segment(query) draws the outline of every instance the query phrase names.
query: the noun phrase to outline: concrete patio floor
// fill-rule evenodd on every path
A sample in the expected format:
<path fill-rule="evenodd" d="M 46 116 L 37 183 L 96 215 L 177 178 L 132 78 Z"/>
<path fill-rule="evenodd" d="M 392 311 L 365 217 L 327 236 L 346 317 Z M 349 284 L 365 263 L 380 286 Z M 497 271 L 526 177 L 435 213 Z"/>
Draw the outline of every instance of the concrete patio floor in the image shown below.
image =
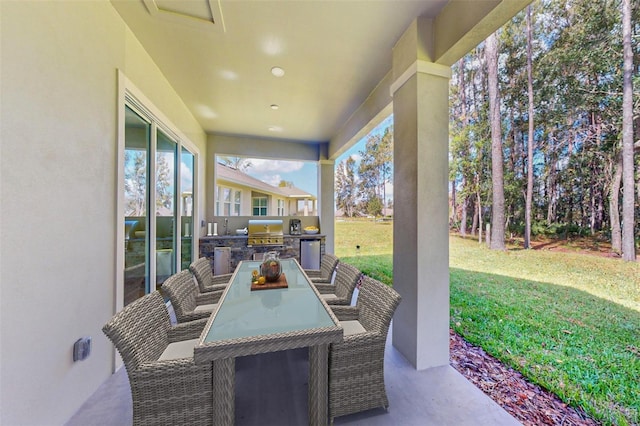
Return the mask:
<path fill-rule="evenodd" d="M 337 418 L 334 425 L 434 425 L 469 426 L 486 425 L 497 426 L 521 424 L 451 367 L 447 366 L 417 371 L 405 359 L 391 344 L 391 329 L 387 342 L 385 357 L 385 381 L 390 405 L 389 410 L 379 409 Z M 240 426 L 268 426 L 307 425 L 307 394 L 308 360 L 306 348 L 288 351 L 238 358 L 236 365 L 236 424 Z M 69 426 L 122 426 L 132 424 L 132 404 L 126 371 L 122 368 L 103 383 L 68 422 Z"/>

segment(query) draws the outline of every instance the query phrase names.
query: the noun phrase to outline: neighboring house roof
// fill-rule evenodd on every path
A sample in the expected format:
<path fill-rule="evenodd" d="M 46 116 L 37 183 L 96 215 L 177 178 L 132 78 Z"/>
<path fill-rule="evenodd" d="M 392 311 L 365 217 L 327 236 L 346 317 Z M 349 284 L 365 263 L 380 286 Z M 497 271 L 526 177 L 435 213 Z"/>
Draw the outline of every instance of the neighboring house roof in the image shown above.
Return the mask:
<path fill-rule="evenodd" d="M 276 195 L 287 198 L 314 199 L 317 197 L 295 186 L 289 187 L 279 187 L 271 185 L 253 177 L 237 169 L 218 163 L 217 166 L 217 175 L 218 179 L 243 186 L 252 188 L 253 190 L 270 194 Z"/>
<path fill-rule="evenodd" d="M 284 195 L 291 198 L 317 199 L 316 197 L 301 189 L 294 186 L 289 187 L 277 187 L 278 190 Z"/>

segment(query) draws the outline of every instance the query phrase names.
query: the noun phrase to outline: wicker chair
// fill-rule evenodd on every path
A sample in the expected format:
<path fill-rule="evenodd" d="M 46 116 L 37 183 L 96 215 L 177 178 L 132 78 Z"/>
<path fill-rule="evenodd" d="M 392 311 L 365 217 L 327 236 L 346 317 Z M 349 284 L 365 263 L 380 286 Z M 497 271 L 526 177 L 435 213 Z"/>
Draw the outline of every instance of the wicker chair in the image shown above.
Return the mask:
<path fill-rule="evenodd" d="M 206 323 L 205 319 L 188 323 L 171 326 L 168 312 L 162 296 L 156 291 L 132 302 L 112 318 L 102 329 L 115 346 L 123 359 L 129 380 L 133 403 L 133 425 L 158 425 L 162 424 L 201 425 L 211 425 L 213 416 L 212 373 L 211 365 L 195 365 L 193 357 L 193 348 Z"/>
<path fill-rule="evenodd" d="M 389 408 L 384 381 L 384 356 L 386 339 L 390 322 L 401 297 L 395 290 L 374 279 L 364 276 L 356 306 L 333 306 L 332 309 L 344 330 L 344 339 L 342 343 L 331 344 L 329 356 L 329 416 L 333 424 L 333 418 L 378 407 Z"/>
<path fill-rule="evenodd" d="M 325 301 L 330 305 L 350 305 L 354 291 L 361 278 L 362 274 L 358 269 L 348 264 L 341 262 L 337 270 L 335 277 L 335 284 L 314 284 Z"/>
<path fill-rule="evenodd" d="M 327 253 L 323 255 L 321 262 L 320 269 L 321 270 L 305 269 L 305 272 L 310 279 L 314 284 L 327 284 L 332 285 L 333 279 L 333 274 L 339 262 L 339 258 L 332 254 Z"/>
<path fill-rule="evenodd" d="M 197 285 L 194 282 L 193 276 L 189 270 L 184 270 L 171 276 L 163 283 L 162 288 L 163 293 L 168 297 L 171 302 L 176 315 L 177 322 L 180 323 L 204 318 L 208 318 L 217 307 L 217 303 L 223 291 L 218 291 L 199 294 Z"/>
<path fill-rule="evenodd" d="M 232 274 L 224 274 L 216 276 L 213 275 L 211 266 L 208 258 L 202 257 L 190 264 L 189 269 L 196 279 L 200 293 L 208 293 L 210 292 L 224 290 L 229 283 L 232 276 Z"/>

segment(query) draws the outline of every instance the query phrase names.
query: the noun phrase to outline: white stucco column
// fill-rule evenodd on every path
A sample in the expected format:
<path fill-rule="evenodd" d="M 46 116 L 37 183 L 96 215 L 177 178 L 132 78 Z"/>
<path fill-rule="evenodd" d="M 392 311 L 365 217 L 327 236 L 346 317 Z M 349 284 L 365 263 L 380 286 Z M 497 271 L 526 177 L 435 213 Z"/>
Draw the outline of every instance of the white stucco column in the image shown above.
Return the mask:
<path fill-rule="evenodd" d="M 335 249 L 334 239 L 335 225 L 335 214 L 334 210 L 335 202 L 334 175 L 335 161 L 331 160 L 323 160 L 318 163 L 318 213 L 320 220 L 320 232 L 326 235 L 325 244 L 325 252 L 333 254 Z"/>
<path fill-rule="evenodd" d="M 423 60 L 428 54 L 428 43 L 419 38 L 428 31 L 430 23 L 417 21 L 408 31 L 409 37 L 404 36 L 394 50 L 394 82 L 391 88 L 393 98 L 394 130 L 394 287 L 403 297 L 393 319 L 393 344 L 418 370 L 447 364 L 449 360 L 449 333 L 448 190 L 448 87 L 451 68 Z M 413 60 L 409 59 L 412 48 Z"/>

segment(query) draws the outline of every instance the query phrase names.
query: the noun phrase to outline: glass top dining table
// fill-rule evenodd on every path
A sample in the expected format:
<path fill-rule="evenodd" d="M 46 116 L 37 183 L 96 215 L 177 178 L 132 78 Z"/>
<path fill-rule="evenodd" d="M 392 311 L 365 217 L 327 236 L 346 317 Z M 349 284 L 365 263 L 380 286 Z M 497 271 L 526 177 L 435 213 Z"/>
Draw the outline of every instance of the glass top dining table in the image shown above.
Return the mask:
<path fill-rule="evenodd" d="M 287 288 L 251 289 L 252 271 L 259 270 L 260 261 L 242 261 L 237 267 L 215 310 L 209 319 L 194 350 L 194 359 L 197 364 L 212 363 L 213 372 L 214 424 L 233 424 L 235 405 L 235 357 L 305 347 L 309 347 L 309 424 L 327 425 L 328 350 L 329 344 L 343 341 L 343 332 L 338 321 L 295 259 L 282 259 L 281 263 L 287 284 Z"/>

